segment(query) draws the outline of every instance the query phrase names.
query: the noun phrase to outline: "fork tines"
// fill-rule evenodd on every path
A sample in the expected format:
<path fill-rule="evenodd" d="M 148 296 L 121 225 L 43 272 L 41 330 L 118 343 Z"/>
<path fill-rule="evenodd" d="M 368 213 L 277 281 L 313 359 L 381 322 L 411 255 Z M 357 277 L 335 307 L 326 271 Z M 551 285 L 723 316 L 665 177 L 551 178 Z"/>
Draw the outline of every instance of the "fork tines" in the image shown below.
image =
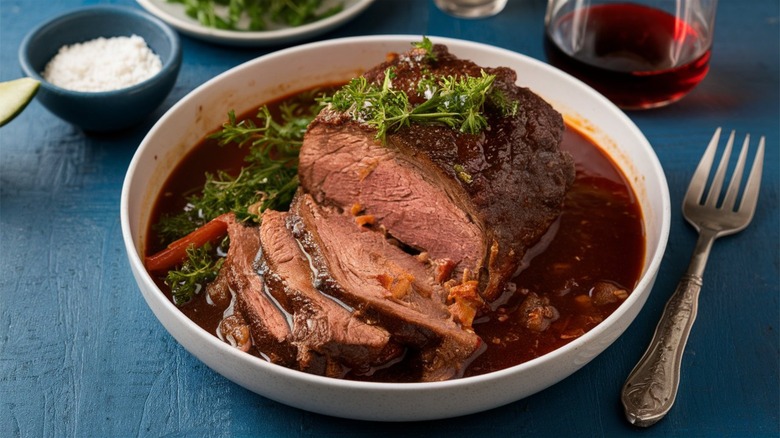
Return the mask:
<path fill-rule="evenodd" d="M 734 210 L 739 193 L 743 178 L 743 173 L 750 143 L 750 134 L 746 135 L 725 196 L 720 196 L 732 150 L 736 131 L 731 131 L 705 200 L 701 202 L 711 172 L 711 168 L 717 151 L 721 132 L 720 126 L 715 132 L 695 172 L 690 184 L 686 198 L 690 195 L 695 195 L 700 204 L 713 208 L 717 207 L 728 210 Z M 760 185 L 765 145 L 765 137 L 761 136 L 744 192 L 745 193 L 757 193 Z M 737 210 L 754 209 L 758 196 L 744 196 Z"/>

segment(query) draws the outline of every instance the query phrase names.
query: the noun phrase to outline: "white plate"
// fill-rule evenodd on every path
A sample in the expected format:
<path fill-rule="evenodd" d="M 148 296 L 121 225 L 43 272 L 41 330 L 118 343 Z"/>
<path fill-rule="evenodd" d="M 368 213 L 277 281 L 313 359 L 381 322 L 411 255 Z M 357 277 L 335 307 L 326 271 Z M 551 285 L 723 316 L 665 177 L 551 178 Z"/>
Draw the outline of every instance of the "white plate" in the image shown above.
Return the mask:
<path fill-rule="evenodd" d="M 188 94 L 162 117 L 143 140 L 129 166 L 121 197 L 121 226 L 131 268 L 146 302 L 162 324 L 180 344 L 215 371 L 254 392 L 289 405 L 320 413 L 358 419 L 391 421 L 436 419 L 478 412 L 518 400 L 542 390 L 572 374 L 599 354 L 620 336 L 642 308 L 652 288 L 668 238 L 671 208 L 665 176 L 652 147 L 629 118 L 605 98 L 579 81 L 537 60 L 503 49 L 467 41 L 432 37 L 433 42 L 446 44 L 452 53 L 485 66 L 507 66 L 518 72 L 518 84 L 530 88 L 548 100 L 572 122 L 578 124 L 609 154 L 631 182 L 643 213 L 646 243 L 642 275 L 635 290 L 616 311 L 588 333 L 559 349 L 523 364 L 488 374 L 442 382 L 398 384 L 349 381 L 312 375 L 275 365 L 231 347 L 199 327 L 180 312 L 159 289 L 144 268 L 142 258 L 145 236 L 153 202 L 174 166 L 202 137 L 220 126 L 232 108 L 238 115 L 256 109 L 264 102 L 325 83 L 345 81 L 384 60 L 387 52 L 405 52 L 420 36 L 375 36 L 329 40 L 282 50 L 245 63 L 214 78 Z"/>
<path fill-rule="evenodd" d="M 156 16 L 186 35 L 207 41 L 238 46 L 257 46 L 285 44 L 313 37 L 324 33 L 344 24 L 354 18 L 368 7 L 375 0 L 326 0 L 322 3 L 324 9 L 337 4 L 341 1 L 344 7 L 342 11 L 334 15 L 315 22 L 296 27 L 287 27 L 281 26 L 264 31 L 234 31 L 210 28 L 201 24 L 195 19 L 187 15 L 182 4 L 169 2 L 165 0 L 136 0 L 140 5 L 150 13 Z"/>

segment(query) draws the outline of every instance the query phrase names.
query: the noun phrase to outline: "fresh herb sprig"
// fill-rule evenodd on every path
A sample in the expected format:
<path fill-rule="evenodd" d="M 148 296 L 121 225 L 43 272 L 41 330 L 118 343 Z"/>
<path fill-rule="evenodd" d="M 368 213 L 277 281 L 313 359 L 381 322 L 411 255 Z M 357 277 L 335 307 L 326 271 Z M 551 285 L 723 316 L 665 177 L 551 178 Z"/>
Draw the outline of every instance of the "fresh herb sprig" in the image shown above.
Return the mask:
<path fill-rule="evenodd" d="M 223 174 L 221 178 L 204 187 L 204 199 L 214 192 L 214 199 L 221 199 L 216 204 L 221 207 L 228 205 L 230 211 L 234 212 L 240 221 L 250 220 L 259 223 L 259 216 L 266 209 L 282 209 L 288 206 L 298 186 L 297 171 L 299 153 L 307 127 L 319 110 L 319 106 L 312 102 L 314 98 L 301 96 L 307 103 L 293 102 L 285 103 L 279 106 L 281 122 L 275 120 L 267 106 L 260 108 L 257 118 L 262 123 L 256 124 L 250 118 L 238 122 L 232 110 L 229 115 L 229 121 L 223 125 L 223 129 L 209 137 L 218 140 L 220 145 L 235 144 L 240 147 L 250 144 L 249 152 L 245 159 L 247 163 L 235 179 Z"/>
<path fill-rule="evenodd" d="M 486 74 L 483 70 L 480 77 L 427 76 L 418 82 L 417 93 L 426 99 L 422 104 L 412 107 L 406 92 L 393 88 L 392 81 L 395 76 L 393 68 L 387 68 L 382 85 L 371 84 L 363 77 L 355 78 L 332 96 L 321 100 L 337 111 L 346 113 L 352 118 L 377 130 L 376 138 L 384 141 L 387 134 L 408 126 L 413 123 L 445 125 L 465 133 L 476 134 L 485 129 L 488 124 L 485 114 L 486 103 L 490 100 L 499 107 L 504 115 L 514 115 L 517 110 L 516 102 L 512 103 L 498 90 L 493 87 L 495 75 Z"/>
<path fill-rule="evenodd" d="M 178 306 L 184 305 L 192 299 L 195 295 L 199 293 L 203 285 L 215 279 L 224 262 L 224 258 L 218 257 L 214 257 L 211 244 L 207 243 L 199 248 L 192 246 L 186 249 L 187 259 L 179 269 L 169 271 L 164 281 L 170 287 L 174 304 Z"/>
<path fill-rule="evenodd" d="M 183 5 L 186 14 L 205 26 L 219 29 L 243 31 L 260 31 L 269 29 L 273 24 L 280 24 L 294 27 L 320 20 L 343 10 L 343 2 L 323 10 L 323 0 L 166 0 L 170 3 L 178 3 Z M 247 23 L 241 23 L 245 16 Z"/>

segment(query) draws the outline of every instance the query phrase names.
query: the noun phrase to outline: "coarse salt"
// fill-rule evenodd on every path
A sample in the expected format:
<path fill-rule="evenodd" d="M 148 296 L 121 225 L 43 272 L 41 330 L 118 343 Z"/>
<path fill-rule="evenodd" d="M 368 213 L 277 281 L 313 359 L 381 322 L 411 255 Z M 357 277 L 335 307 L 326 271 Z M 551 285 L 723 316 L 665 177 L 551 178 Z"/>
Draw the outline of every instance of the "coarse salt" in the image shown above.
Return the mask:
<path fill-rule="evenodd" d="M 81 43 L 61 47 L 58 52 L 49 62 L 42 73 L 43 78 L 54 85 L 74 91 L 96 92 L 116 90 L 137 84 L 157 74 L 162 68 L 162 61 L 148 46 L 143 38 L 137 35 L 106 38 L 102 37 Z"/>

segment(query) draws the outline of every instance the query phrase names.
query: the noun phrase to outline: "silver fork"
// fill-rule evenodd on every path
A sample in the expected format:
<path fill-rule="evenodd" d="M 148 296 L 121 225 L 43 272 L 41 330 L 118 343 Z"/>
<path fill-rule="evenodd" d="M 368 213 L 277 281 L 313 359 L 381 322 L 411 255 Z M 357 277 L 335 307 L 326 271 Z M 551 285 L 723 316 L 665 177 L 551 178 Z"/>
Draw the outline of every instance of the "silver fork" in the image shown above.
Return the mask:
<path fill-rule="evenodd" d="M 719 201 L 734 140 L 734 131 L 730 135 L 706 198 L 702 199 L 716 153 L 721 131 L 718 127 L 691 180 L 682 207 L 683 216 L 700 234 L 688 268 L 666 306 L 647 350 L 629 375 L 621 393 L 621 398 L 628 421 L 637 426 L 646 427 L 654 424 L 668 413 L 675 401 L 680 378 L 680 370 L 684 348 L 696 316 L 699 293 L 703 283 L 702 277 L 712 244 L 716 238 L 739 232 L 748 226 L 754 214 L 758 198 L 764 154 L 765 138 L 761 138 L 739 207 L 735 209 L 745 165 L 750 138 L 746 136 L 725 196 Z"/>

